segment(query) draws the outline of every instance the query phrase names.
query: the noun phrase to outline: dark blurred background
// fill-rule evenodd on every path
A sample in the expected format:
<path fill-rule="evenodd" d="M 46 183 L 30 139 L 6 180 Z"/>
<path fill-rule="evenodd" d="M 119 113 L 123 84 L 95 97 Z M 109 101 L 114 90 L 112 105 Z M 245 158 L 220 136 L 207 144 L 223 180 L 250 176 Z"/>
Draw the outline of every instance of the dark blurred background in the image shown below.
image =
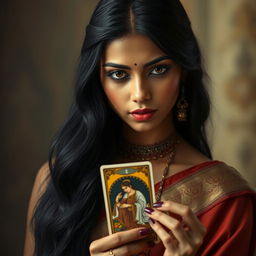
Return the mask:
<path fill-rule="evenodd" d="M 64 120 L 71 100 L 74 76 L 86 25 L 97 0 L 55 1 L 10 0 L 2 3 L 0 9 L 1 38 L 0 42 L 1 118 L 1 163 L 0 186 L 3 196 L 1 206 L 1 226 L 0 249 L 1 255 L 13 256 L 22 254 L 24 239 L 27 206 L 35 176 L 39 168 L 47 159 L 49 146 L 51 139 Z M 256 2 L 252 0 L 195 0 L 191 1 L 183 0 L 184 5 L 192 21 L 193 27 L 201 45 L 205 58 L 205 66 L 211 78 L 209 90 L 213 103 L 213 109 L 208 129 L 209 136 L 215 159 L 222 160 L 237 168 L 243 176 L 247 178 L 253 186 L 256 186 L 255 170 L 256 162 L 256 53 L 255 49 L 256 37 L 255 29 L 256 21 Z"/>

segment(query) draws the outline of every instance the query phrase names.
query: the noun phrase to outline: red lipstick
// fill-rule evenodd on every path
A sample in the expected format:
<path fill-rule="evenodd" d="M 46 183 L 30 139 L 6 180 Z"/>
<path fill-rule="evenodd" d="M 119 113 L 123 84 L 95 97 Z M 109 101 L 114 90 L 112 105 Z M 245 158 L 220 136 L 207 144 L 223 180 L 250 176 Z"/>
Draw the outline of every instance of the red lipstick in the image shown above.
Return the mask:
<path fill-rule="evenodd" d="M 146 108 L 142 109 L 138 109 L 131 112 L 130 113 L 135 120 L 138 121 L 146 121 L 150 119 L 154 114 L 157 110 Z"/>

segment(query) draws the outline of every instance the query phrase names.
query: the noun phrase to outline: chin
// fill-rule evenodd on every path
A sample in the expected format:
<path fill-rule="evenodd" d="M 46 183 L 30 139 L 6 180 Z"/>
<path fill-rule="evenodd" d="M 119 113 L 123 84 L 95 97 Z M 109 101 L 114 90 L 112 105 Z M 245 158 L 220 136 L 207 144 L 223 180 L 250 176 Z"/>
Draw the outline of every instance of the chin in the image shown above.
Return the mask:
<path fill-rule="evenodd" d="M 128 125 L 130 128 L 131 129 L 137 132 L 148 132 L 156 128 L 157 125 L 155 124 L 143 122 L 138 122 L 138 123 L 130 125 L 129 123 Z"/>

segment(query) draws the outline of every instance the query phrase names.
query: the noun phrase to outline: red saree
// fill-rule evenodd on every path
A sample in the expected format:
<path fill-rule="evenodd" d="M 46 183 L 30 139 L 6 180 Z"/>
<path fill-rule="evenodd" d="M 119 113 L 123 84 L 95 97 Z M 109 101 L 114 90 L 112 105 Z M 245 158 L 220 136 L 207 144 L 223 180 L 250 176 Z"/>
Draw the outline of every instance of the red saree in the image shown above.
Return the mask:
<path fill-rule="evenodd" d="M 207 233 L 199 250 L 196 256 L 207 256 L 211 255 L 218 256 L 252 256 L 255 248 L 256 234 L 256 194 L 248 185 L 245 180 L 241 177 L 237 171 L 223 163 L 218 161 L 209 161 L 185 170 L 166 179 L 164 190 L 162 197 L 163 200 L 172 200 L 182 204 L 189 205 L 207 229 Z M 162 243 L 158 243 L 151 251 L 150 256 L 163 256 L 164 250 Z M 157 191 L 159 187 L 159 183 L 155 185 Z"/>

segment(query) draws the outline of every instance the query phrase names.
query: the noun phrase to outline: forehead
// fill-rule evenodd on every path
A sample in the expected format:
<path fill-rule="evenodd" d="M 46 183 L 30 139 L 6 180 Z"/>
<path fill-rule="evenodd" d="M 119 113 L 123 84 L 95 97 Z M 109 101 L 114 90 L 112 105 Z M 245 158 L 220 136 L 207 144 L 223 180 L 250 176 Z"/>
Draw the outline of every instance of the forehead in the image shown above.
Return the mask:
<path fill-rule="evenodd" d="M 154 58 L 161 56 L 166 54 L 148 37 L 140 34 L 131 34 L 120 38 L 116 39 L 110 42 L 106 47 L 103 57 L 103 61 L 110 62 L 125 63 L 127 64 L 136 62 L 140 63 L 144 63 Z"/>

